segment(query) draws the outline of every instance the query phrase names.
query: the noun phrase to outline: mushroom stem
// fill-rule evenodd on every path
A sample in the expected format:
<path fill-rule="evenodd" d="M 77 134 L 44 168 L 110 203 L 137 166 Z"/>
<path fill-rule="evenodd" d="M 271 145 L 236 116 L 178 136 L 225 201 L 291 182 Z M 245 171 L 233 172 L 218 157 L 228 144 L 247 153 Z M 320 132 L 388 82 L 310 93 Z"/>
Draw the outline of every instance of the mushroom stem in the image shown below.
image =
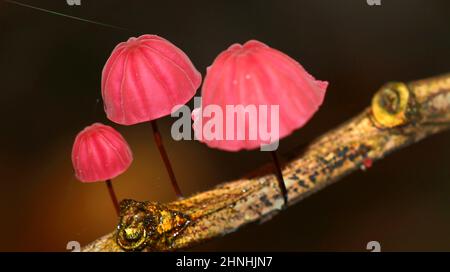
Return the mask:
<path fill-rule="evenodd" d="M 179 187 L 177 182 L 170 162 L 164 147 L 163 144 L 162 140 L 157 124 L 156 120 L 152 120 L 151 123 L 155 141 L 162 159 L 165 165 L 165 167 L 167 171 L 174 191 L 178 198 L 183 198 L 183 195 Z"/>
<path fill-rule="evenodd" d="M 278 185 L 284 200 L 284 206 L 286 206 L 288 202 L 288 194 L 287 190 L 282 173 L 280 165 L 276 151 L 270 151 L 271 156 L 272 158 L 273 164 L 275 168 L 275 172 L 277 179 Z"/>
<path fill-rule="evenodd" d="M 106 180 L 106 185 L 115 209 L 117 216 L 121 215 L 120 214 L 119 204 L 114 190 L 113 186 L 111 182 L 111 180 Z"/>

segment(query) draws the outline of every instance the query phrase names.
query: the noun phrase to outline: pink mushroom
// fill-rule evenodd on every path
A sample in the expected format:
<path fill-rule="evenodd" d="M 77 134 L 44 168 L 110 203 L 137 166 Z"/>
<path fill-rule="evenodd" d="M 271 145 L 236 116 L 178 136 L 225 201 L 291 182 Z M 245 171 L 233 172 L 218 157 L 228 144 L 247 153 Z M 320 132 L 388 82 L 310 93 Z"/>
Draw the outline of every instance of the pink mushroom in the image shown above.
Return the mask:
<path fill-rule="evenodd" d="M 127 42 L 123 42 L 117 45 L 103 68 L 101 89 L 106 113 L 109 119 L 119 124 L 128 125 L 151 121 L 154 137 L 162 158 L 164 162 L 176 194 L 181 198 L 182 195 L 163 145 L 157 125 L 156 119 L 170 114 L 177 106 L 182 105 L 189 101 L 194 95 L 201 83 L 201 76 L 185 53 L 167 40 L 155 35 L 143 35 L 137 38 L 132 37 Z"/>
<path fill-rule="evenodd" d="M 112 201 L 117 214 L 119 214 L 119 207 L 116 195 L 112 185 L 111 180 L 126 171 L 131 164 L 133 159 L 132 153 L 127 143 L 120 133 L 111 127 L 99 123 L 95 123 L 84 129 L 76 136 L 72 151 L 72 161 L 75 172 L 75 176 L 82 182 L 89 183 L 94 182 L 105 181 Z"/>
<path fill-rule="evenodd" d="M 305 125 L 319 108 L 323 101 L 328 83 L 323 81 L 318 81 L 312 76 L 297 62 L 285 54 L 258 41 L 250 40 L 243 45 L 234 44 L 219 55 L 208 69 L 202 89 L 201 109 L 205 109 L 209 105 L 217 105 L 226 113 L 226 105 L 241 105 L 245 107 L 249 105 L 264 106 L 278 105 L 279 109 L 278 130 L 278 138 L 270 139 L 271 143 L 287 136 L 297 129 Z M 201 141 L 205 143 L 210 147 L 228 151 L 251 150 L 268 143 L 267 139 L 263 139 L 259 133 L 255 139 L 249 139 L 250 130 L 249 123 L 256 120 L 249 118 L 240 126 L 236 121 L 231 129 L 235 130 L 232 135 L 242 134 L 246 136 L 244 140 L 235 138 L 229 139 L 224 136 L 220 139 L 204 137 L 197 137 Z M 286 204 L 287 200 L 287 193 L 276 153 L 272 151 L 271 155 L 276 168 L 276 172 L 280 189 Z M 195 109 L 193 115 L 194 123 L 193 127 L 196 135 L 203 133 L 203 125 L 212 117 L 199 116 L 199 109 Z M 227 114 L 222 114 L 223 124 L 227 124 Z M 265 125 L 270 128 L 271 122 L 268 118 Z M 243 110 L 236 114 L 246 114 Z M 223 136 L 228 132 L 223 128 Z"/>

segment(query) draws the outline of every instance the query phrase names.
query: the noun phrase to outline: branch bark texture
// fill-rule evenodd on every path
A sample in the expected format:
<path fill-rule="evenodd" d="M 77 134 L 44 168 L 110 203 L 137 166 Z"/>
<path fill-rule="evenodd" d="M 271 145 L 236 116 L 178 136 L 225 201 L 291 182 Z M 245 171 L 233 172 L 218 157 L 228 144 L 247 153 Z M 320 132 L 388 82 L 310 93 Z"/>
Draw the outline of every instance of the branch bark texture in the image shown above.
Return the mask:
<path fill-rule="evenodd" d="M 370 167 L 374 161 L 381 159 L 391 152 L 418 141 L 426 137 L 450 128 L 450 74 L 407 83 L 394 82 L 384 85 L 374 96 L 371 105 L 353 118 L 320 137 L 303 151 L 288 161 L 283 168 L 283 175 L 288 190 L 289 206 L 293 205 L 302 199 L 354 171 Z M 126 200 L 121 203 L 121 212 L 120 223 L 116 230 L 83 247 L 83 251 L 123 251 L 127 250 L 140 251 L 169 251 L 189 247 L 203 241 L 235 231 L 246 224 L 269 219 L 282 210 L 283 198 L 277 185 L 277 179 L 273 173 L 263 169 L 255 174 L 225 183 L 208 191 L 202 192 L 182 200 L 164 204 Z"/>

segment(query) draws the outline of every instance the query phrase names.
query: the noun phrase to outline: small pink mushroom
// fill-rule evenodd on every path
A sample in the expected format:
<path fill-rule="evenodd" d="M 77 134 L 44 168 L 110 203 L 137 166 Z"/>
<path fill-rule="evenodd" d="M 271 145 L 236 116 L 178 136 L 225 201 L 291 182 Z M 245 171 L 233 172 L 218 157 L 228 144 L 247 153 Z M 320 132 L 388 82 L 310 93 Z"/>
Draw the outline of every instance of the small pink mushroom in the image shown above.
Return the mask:
<path fill-rule="evenodd" d="M 157 125 L 156 119 L 170 114 L 176 106 L 185 104 L 193 97 L 201 82 L 201 76 L 185 53 L 167 40 L 155 35 L 143 35 L 137 38 L 130 38 L 127 42 L 123 42 L 117 45 L 103 68 L 101 89 L 106 113 L 109 119 L 119 124 L 128 125 L 151 121 L 154 137 L 167 170 L 176 194 L 181 198 L 182 195 L 163 145 Z"/>
<path fill-rule="evenodd" d="M 279 106 L 278 139 L 271 139 L 271 142 L 284 138 L 307 123 L 323 102 L 328 82 L 317 80 L 312 76 L 296 61 L 285 54 L 258 41 L 252 40 L 242 44 L 234 44 L 226 50 L 219 54 L 207 71 L 202 90 L 202 98 L 201 105 L 203 109 L 210 105 L 218 105 L 225 113 L 227 105 L 257 106 L 264 105 L 268 106 L 275 105 Z M 201 136 L 199 140 L 211 147 L 228 151 L 251 150 L 267 144 L 267 140 L 261 138 L 259 133 L 256 139 L 249 140 L 250 128 L 249 124 L 252 120 L 248 119 L 241 127 L 234 121 L 234 135 L 240 134 L 246 136 L 244 141 L 235 138 L 231 140 L 224 137 L 220 139 L 210 139 Z M 287 193 L 276 153 L 271 152 L 280 188 L 286 204 L 287 200 Z M 193 114 L 194 123 L 193 127 L 197 136 L 203 129 L 200 124 L 205 124 L 211 117 L 199 116 L 197 108 Z M 223 124 L 227 124 L 227 114 L 222 114 Z M 270 128 L 271 122 L 267 121 L 266 127 Z M 227 135 L 225 127 L 222 134 Z M 241 114 L 246 112 L 237 112 Z"/>
<path fill-rule="evenodd" d="M 131 164 L 133 159 L 132 153 L 127 143 L 120 133 L 111 127 L 99 123 L 95 123 L 84 129 L 76 136 L 72 151 L 72 161 L 75 172 L 75 176 L 82 182 L 89 183 L 94 182 L 105 181 L 112 201 L 117 214 L 119 214 L 119 207 L 116 195 L 112 185 L 111 180 L 126 171 Z"/>

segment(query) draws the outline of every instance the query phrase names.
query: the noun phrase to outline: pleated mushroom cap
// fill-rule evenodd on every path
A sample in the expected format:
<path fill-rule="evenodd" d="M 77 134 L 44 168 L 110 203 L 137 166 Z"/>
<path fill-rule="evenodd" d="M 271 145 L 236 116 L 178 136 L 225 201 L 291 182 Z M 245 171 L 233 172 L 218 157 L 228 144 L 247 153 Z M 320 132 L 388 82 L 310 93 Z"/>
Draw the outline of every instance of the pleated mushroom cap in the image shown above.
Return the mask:
<path fill-rule="evenodd" d="M 208 69 L 202 89 L 202 109 L 209 105 L 218 105 L 223 111 L 224 136 L 226 132 L 226 105 L 256 105 L 279 106 L 279 139 L 287 136 L 307 123 L 323 102 L 328 82 L 317 80 L 312 76 L 296 61 L 285 54 L 258 41 L 250 40 L 243 45 L 234 44 L 219 55 Z M 208 140 L 204 138 L 199 140 L 211 147 L 229 151 L 237 151 L 243 149 L 251 150 L 268 143 L 261 139 L 259 134 L 257 140 L 249 140 L 249 122 L 247 121 L 243 127 L 237 127 L 237 121 L 234 125 L 235 133 L 244 133 L 246 136 L 245 140 L 225 140 Z M 199 111 L 195 110 L 193 114 L 194 123 L 193 127 L 197 136 L 200 132 Z M 201 124 L 205 124 L 209 118 L 203 117 Z M 270 115 L 267 123 L 270 131 Z"/>
<path fill-rule="evenodd" d="M 182 105 L 188 102 L 194 95 L 201 83 L 201 76 L 185 53 L 167 40 L 155 35 L 143 35 L 137 38 L 130 38 L 127 42 L 123 42 L 117 45 L 103 68 L 101 88 L 106 113 L 108 118 L 113 122 L 124 125 L 130 125 L 153 120 L 170 114 L 175 105 Z"/>
<path fill-rule="evenodd" d="M 72 151 L 72 161 L 76 177 L 83 182 L 90 182 L 103 181 L 114 178 L 126 171 L 131 164 L 133 159 L 132 153 L 127 143 L 120 133 L 111 127 L 99 123 L 95 123 L 87 127 L 76 136 Z"/>

